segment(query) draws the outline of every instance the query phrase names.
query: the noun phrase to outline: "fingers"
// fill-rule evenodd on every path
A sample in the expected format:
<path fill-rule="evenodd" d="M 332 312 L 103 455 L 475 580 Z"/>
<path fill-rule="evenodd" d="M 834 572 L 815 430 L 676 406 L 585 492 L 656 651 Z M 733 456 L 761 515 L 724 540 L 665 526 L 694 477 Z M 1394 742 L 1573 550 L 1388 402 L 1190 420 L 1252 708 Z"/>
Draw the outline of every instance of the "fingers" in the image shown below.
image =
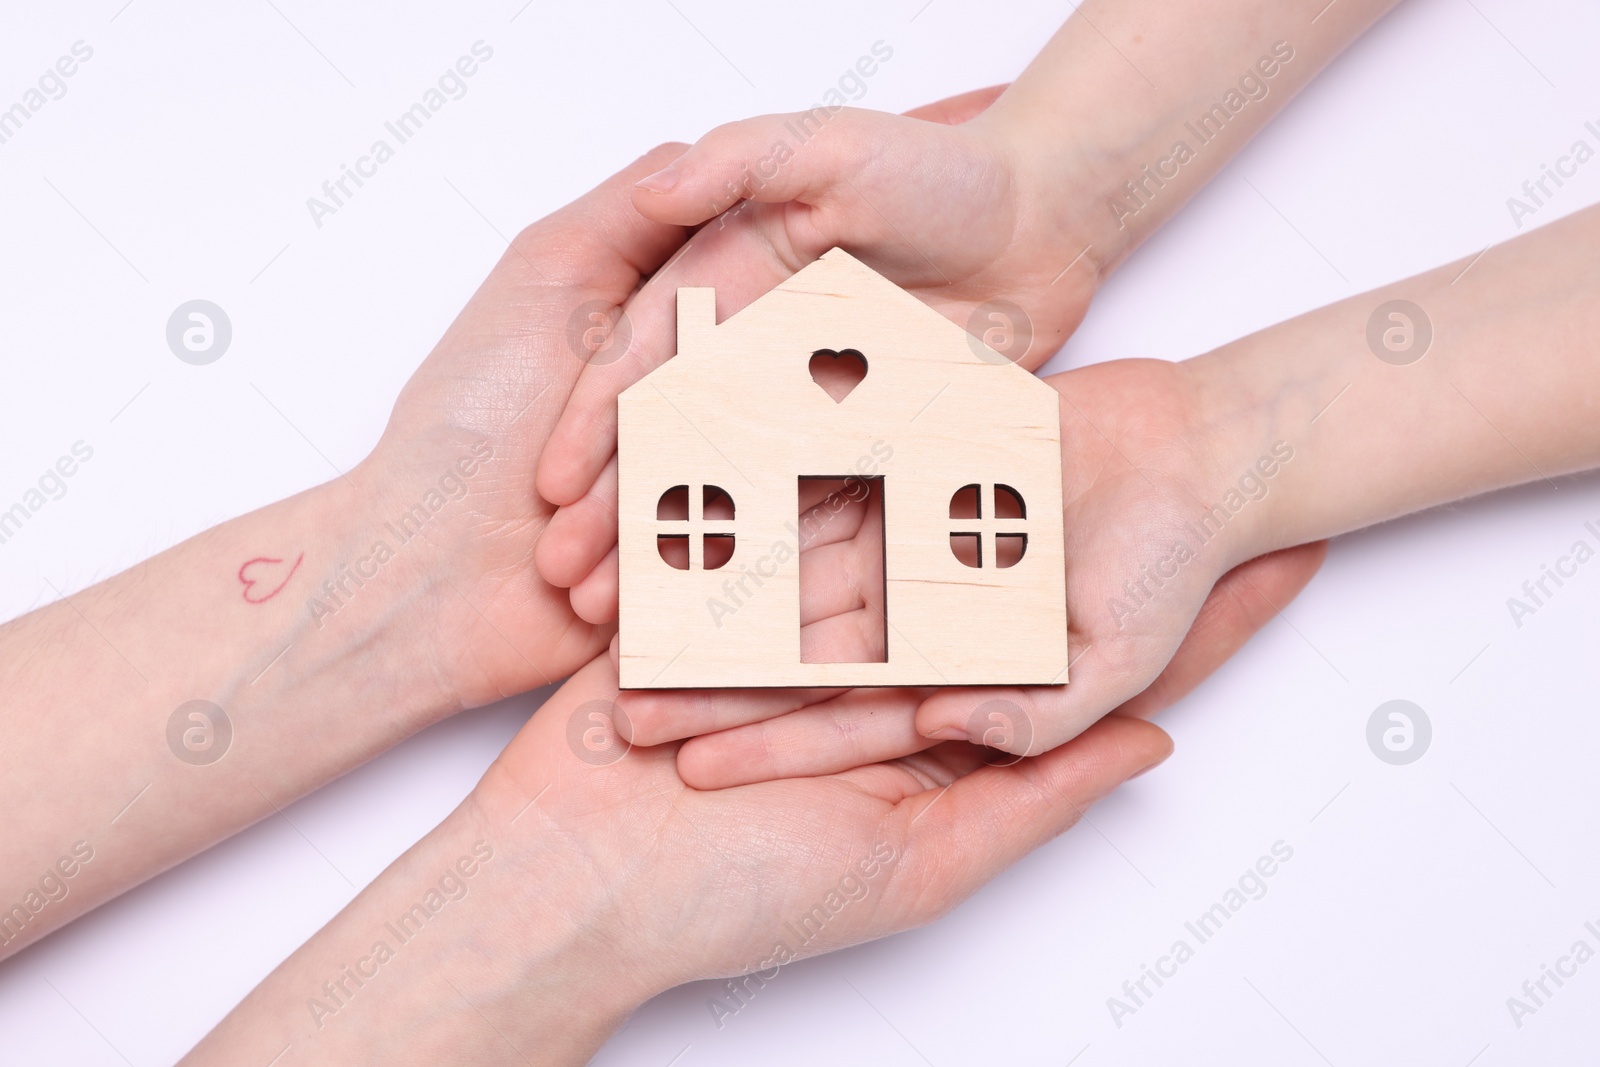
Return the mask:
<path fill-rule="evenodd" d="M 635 744 L 649 745 L 723 731 L 780 716 L 827 700 L 839 694 L 839 690 L 797 689 L 768 690 L 637 690 L 624 692 L 618 702 L 631 720 L 627 734 Z M 801 630 L 802 659 L 806 662 L 864 662 L 883 654 L 884 640 L 882 615 L 874 609 L 861 608 L 812 623 Z M 901 734 L 910 728 L 912 706 L 904 705 L 902 711 L 906 724 Z M 577 608 L 579 590 L 574 590 L 574 604 Z"/>
<path fill-rule="evenodd" d="M 898 689 L 874 690 L 859 689 L 762 721 L 692 738 L 678 752 L 678 771 L 685 783 L 697 789 L 715 789 L 779 778 L 833 774 L 861 766 L 904 757 L 942 743 L 917 734 L 913 715 L 918 691 Z"/>
<path fill-rule="evenodd" d="M 859 479 L 831 479 L 807 478 L 802 481 L 799 491 L 799 524 L 801 531 L 801 553 L 856 537 L 869 518 L 876 518 L 880 512 L 869 510 L 869 503 L 882 495 L 874 492 L 873 484 Z"/>
<path fill-rule="evenodd" d="M 681 146 L 664 146 L 625 173 L 644 187 L 631 189 L 634 225 L 658 227 L 652 256 L 634 249 L 633 262 L 657 267 L 684 240 L 683 226 L 703 222 L 744 197 L 768 203 L 822 198 L 829 189 L 847 193 L 854 211 L 842 211 L 820 228 L 800 220 L 776 236 L 772 227 L 718 224 L 701 229 L 683 257 L 668 264 L 629 302 L 605 359 L 588 361 L 541 456 L 536 475 L 537 490 L 549 502 L 561 507 L 580 500 L 598 476 L 616 445 L 616 396 L 672 355 L 676 287 L 714 285 L 723 314 L 744 306 L 846 233 L 858 244 L 901 239 L 900 231 L 862 203 L 850 180 L 889 140 L 878 135 L 885 124 L 900 123 L 909 127 L 895 142 L 900 158 L 882 169 L 896 177 L 935 148 L 920 135 L 977 114 L 999 94 L 999 87 L 961 95 L 920 110 L 921 123 L 871 111 L 817 109 L 791 116 L 767 116 L 718 128 L 694 146 L 694 158 L 684 160 Z M 618 302 L 637 284 L 641 270 L 612 279 Z M 782 129 L 784 150 L 776 153 L 766 135 Z M 907 269 L 915 272 L 924 268 L 919 255 Z M 622 187 L 608 184 L 608 196 Z"/>
<path fill-rule="evenodd" d="M 808 581 L 802 576 L 800 592 L 800 621 L 803 628 L 865 607 L 860 566 L 863 562 L 857 541 L 846 541 L 818 548 L 806 559 L 807 569 L 816 571 L 823 581 Z M 819 662 L 808 658 L 802 662 Z"/>
<path fill-rule="evenodd" d="M 487 396 L 496 384 L 514 423 L 520 418 L 523 442 L 544 452 L 548 447 L 547 433 L 558 423 L 583 366 L 572 337 L 578 323 L 605 323 L 645 278 L 670 258 L 689 236 L 685 229 L 645 219 L 631 205 L 631 189 L 637 178 L 677 156 L 683 146 L 663 145 L 644 156 L 585 195 L 521 231 L 437 347 L 432 379 L 420 374 L 413 382 L 435 380 L 460 357 L 482 351 L 484 338 L 501 338 L 502 368 L 485 383 L 483 373 L 471 378 Z M 518 405 L 524 390 L 530 399 Z"/>
<path fill-rule="evenodd" d="M 1138 639 L 1105 638 L 1074 653 L 1070 683 L 1060 687 L 965 689 L 946 689 L 925 700 L 916 715 L 919 733 L 943 740 L 967 739 L 975 729 L 987 730 L 997 717 L 1006 727 L 984 741 L 995 747 L 1023 755 L 1047 751 L 1071 739 L 1109 712 L 1127 704 L 1135 714 L 1151 714 L 1195 686 L 1276 612 L 1274 606 L 1288 599 L 1262 598 L 1268 589 L 1291 594 L 1302 588 L 1320 564 L 1324 549 L 1305 545 L 1248 563 L 1230 572 L 1236 580 L 1213 588 L 1201 608 L 1210 607 L 1212 614 L 1197 636 L 1193 629 L 1169 653 L 1153 652 Z M 1190 651 L 1161 686 L 1143 704 L 1135 703 L 1172 665 L 1186 643 Z"/>
<path fill-rule="evenodd" d="M 883 616 L 879 610 L 868 607 L 820 621 L 802 631 L 801 636 L 802 661 L 808 663 L 853 663 L 882 661 L 885 644 Z"/>
<path fill-rule="evenodd" d="M 663 144 L 642 156 L 575 201 L 522 230 L 500 263 L 519 274 L 531 274 L 534 283 L 605 292 L 619 304 L 636 288 L 640 280 L 657 270 L 688 238 L 688 230 L 641 217 L 632 206 L 632 190 L 636 181 L 668 164 L 685 150 L 684 144 Z"/>
<path fill-rule="evenodd" d="M 651 746 L 699 734 L 725 730 L 776 716 L 828 700 L 839 694 L 840 690 L 639 690 L 621 691 L 616 703 L 626 722 L 619 721 L 619 729 L 634 745 Z"/>
<path fill-rule="evenodd" d="M 772 719 L 691 738 L 679 753 L 679 770 L 687 783 L 704 790 L 779 778 L 835 773 L 847 768 L 902 758 L 941 743 L 916 731 L 913 709 L 888 697 L 846 695 Z M 1218 582 L 1168 666 L 1147 689 L 1113 710 L 1119 715 L 1150 717 L 1183 697 L 1243 645 L 1310 581 L 1326 556 L 1326 541 L 1284 550 L 1251 560 L 1229 572 Z M 1020 724 L 1007 721 L 1009 710 L 991 689 L 967 691 L 968 721 L 963 724 L 973 743 L 1005 748 L 1007 737 L 1018 734 Z"/>
<path fill-rule="evenodd" d="M 717 306 L 722 317 L 773 287 L 790 273 L 774 261 L 770 245 L 749 226 L 720 226 L 704 227 L 686 247 L 683 255 L 664 265 L 629 301 L 612 337 L 626 337 L 606 350 L 605 357 L 588 361 L 540 460 L 536 478 L 537 491 L 548 501 L 559 506 L 575 502 L 588 490 L 616 449 L 616 400 L 619 394 L 670 358 L 676 348 L 676 291 L 679 286 L 710 286 L 717 289 Z"/>
<path fill-rule="evenodd" d="M 570 591 L 569 599 L 574 612 L 580 619 L 595 625 L 603 625 L 617 620 L 619 613 L 619 550 L 614 544 L 609 552 L 581 582 Z"/>
<path fill-rule="evenodd" d="M 1280 608 L 1300 593 L 1320 568 L 1328 553 L 1326 540 L 1274 552 L 1245 562 L 1222 576 L 1206 599 L 1193 625 L 1169 664 L 1148 688 L 1117 709 L 1119 714 L 1148 717 L 1172 705 L 1196 687 L 1277 614 Z"/>
<path fill-rule="evenodd" d="M 917 918 L 930 920 L 981 887 L 1001 870 L 1076 823 L 1088 807 L 1128 779 L 1160 763 L 1172 752 L 1171 738 L 1151 723 L 1114 715 L 1099 722 L 1073 740 L 1045 754 L 1006 766 L 985 765 L 953 782 L 947 789 L 931 789 L 901 802 L 900 809 L 908 820 L 905 852 L 895 867 L 906 885 L 915 886 L 930 912 Z"/>
<path fill-rule="evenodd" d="M 633 200 L 640 213 L 659 222 L 689 226 L 711 219 L 744 198 L 765 203 L 818 202 L 873 157 L 875 139 L 870 133 L 886 116 L 877 112 L 819 107 L 807 112 L 762 116 L 730 123 L 712 130 L 666 167 L 639 180 Z"/>
<path fill-rule="evenodd" d="M 734 212 L 701 229 L 680 256 L 655 275 L 629 303 L 625 315 L 627 339 L 604 361 L 589 362 L 538 465 L 537 484 L 542 497 L 559 506 L 576 501 L 587 489 L 616 447 L 616 397 L 670 357 L 674 350 L 677 287 L 713 286 L 719 318 L 743 307 L 843 238 L 863 254 L 876 253 L 879 267 L 896 270 L 902 283 L 924 277 L 931 265 L 917 250 L 927 242 L 883 214 L 885 204 L 894 215 L 905 215 L 904 201 L 923 203 L 922 196 L 951 196 L 942 168 L 927 165 L 930 153 L 948 156 L 950 131 L 943 126 L 870 111 L 820 109 L 795 116 L 768 116 L 719 127 L 634 192 L 637 210 L 661 224 L 698 225 L 743 199 L 789 206 L 741 216 Z M 965 174 L 985 172 L 971 150 L 961 152 L 962 163 L 948 163 Z M 908 190 L 907 167 L 933 192 Z M 875 176 L 868 180 L 862 169 L 875 160 Z M 828 211 L 834 193 L 840 197 L 839 211 Z M 780 129 L 781 152 L 772 147 Z"/>
<path fill-rule="evenodd" d="M 721 731 L 776 717 L 826 700 L 838 694 L 838 690 L 780 689 L 770 690 L 640 690 L 624 692 L 619 702 L 631 719 L 629 737 L 637 744 L 651 745 Z M 862 607 L 806 625 L 800 633 L 803 662 L 870 662 L 884 651 L 884 626 L 880 611 Z M 590 622 L 579 602 L 582 587 L 573 593 L 575 610 Z M 909 731 L 913 706 L 903 706 L 904 729 Z"/>
<path fill-rule="evenodd" d="M 617 462 L 614 455 L 602 472 L 600 477 L 580 499 L 558 510 L 540 537 L 535 550 L 535 565 L 541 577 L 554 586 L 571 589 L 587 577 L 617 540 Z"/>

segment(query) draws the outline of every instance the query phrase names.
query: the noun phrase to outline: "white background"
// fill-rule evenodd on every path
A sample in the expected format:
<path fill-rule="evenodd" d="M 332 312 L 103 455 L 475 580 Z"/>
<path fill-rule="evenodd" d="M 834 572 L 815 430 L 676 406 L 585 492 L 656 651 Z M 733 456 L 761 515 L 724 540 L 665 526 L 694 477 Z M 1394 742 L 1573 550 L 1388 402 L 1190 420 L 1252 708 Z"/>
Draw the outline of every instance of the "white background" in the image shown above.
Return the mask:
<path fill-rule="evenodd" d="M 877 39 L 895 49 L 860 104 L 892 111 L 1014 76 L 1070 9 L 1062 2 L 808 0 L 776 6 L 705 0 L 368 4 L 99 0 L 10 10 L 0 37 L 0 107 L 7 107 L 80 38 L 95 55 L 0 154 L 0 507 L 15 502 L 78 439 L 95 457 L 0 553 L 0 618 L 50 602 L 210 525 L 330 477 L 324 458 L 348 468 L 374 443 L 397 390 L 516 232 L 662 139 L 690 139 L 725 119 L 811 105 Z M 1600 920 L 1600 721 L 1594 716 L 1599 562 L 1517 629 L 1505 601 L 1600 518 L 1600 479 L 1533 485 L 1339 540 L 1318 580 L 1230 664 L 1164 719 L 1178 752 L 936 926 L 791 968 L 720 1031 L 705 1005 L 715 986 L 684 987 L 646 1006 L 600 1056 L 601 1064 L 1336 1064 L 1577 1064 L 1596 1048 L 1600 962 L 1592 962 L 1517 1029 L 1505 1001 Z M 1345 55 L 1109 284 L 1054 368 L 1125 356 L 1184 357 L 1291 315 L 1481 249 L 1516 232 L 1505 201 L 1600 118 L 1600 14 L 1579 0 L 1410 0 Z M 302 802 L 275 818 L 116 901 L 0 967 L 0 1063 L 161 1065 L 178 1057 L 280 960 L 455 804 L 538 701 L 530 696 L 456 718 Z M 304 203 L 479 38 L 495 57 L 347 206 L 316 229 Z M 1279 839 L 1294 855 L 1216 938 L 1119 1029 L 1106 1004 Z M 199 369 L 172 358 L 163 335 L 172 308 L 198 296 L 227 309 L 235 339 L 222 361 Z M 1380 763 L 1364 740 L 1368 715 L 1393 697 L 1418 702 L 1435 728 L 1431 750 L 1409 767 Z M 1534 219 L 1540 224 L 1600 199 L 1598 160 Z M 1509 373 L 1537 373 L 1538 351 L 1506 351 Z M 0 833 L 30 815 L 4 811 Z"/>

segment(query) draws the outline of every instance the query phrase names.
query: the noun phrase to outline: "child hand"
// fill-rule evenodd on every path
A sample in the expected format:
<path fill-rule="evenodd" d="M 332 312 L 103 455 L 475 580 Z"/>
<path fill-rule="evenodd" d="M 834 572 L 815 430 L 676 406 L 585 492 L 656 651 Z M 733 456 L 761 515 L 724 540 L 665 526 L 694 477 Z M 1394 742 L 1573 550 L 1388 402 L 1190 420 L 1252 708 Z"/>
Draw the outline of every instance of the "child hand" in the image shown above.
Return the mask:
<path fill-rule="evenodd" d="M 541 543 L 536 563 L 547 582 L 572 589 L 574 609 L 595 624 L 612 620 L 616 610 L 615 499 L 616 396 L 668 358 L 674 350 L 675 292 L 679 286 L 715 286 L 722 319 L 756 298 L 836 244 L 842 246 L 1029 369 L 1043 362 L 1082 319 L 1099 273 L 1057 211 L 1044 211 L 1042 186 L 1011 156 L 1003 137 L 975 117 L 1000 91 L 992 88 L 952 99 L 905 117 L 845 108 L 820 124 L 816 113 L 758 118 L 721 127 L 635 190 L 635 202 L 648 217 L 693 225 L 748 194 L 750 201 L 701 229 L 682 254 L 648 282 L 626 309 L 630 345 L 586 366 L 540 463 L 537 483 L 541 496 L 563 507 Z M 780 166 L 762 163 L 785 139 L 796 146 Z"/>
<path fill-rule="evenodd" d="M 1024 756 L 1060 745 L 1109 711 L 1147 716 L 1178 699 L 1239 648 L 1312 578 L 1326 551 L 1322 542 L 1250 559 L 1252 513 L 1241 511 L 1202 541 L 1195 532 L 1211 530 L 1208 506 L 1224 498 L 1255 459 L 1216 437 L 1209 393 L 1189 365 L 1117 360 L 1046 379 L 1061 394 L 1070 684 L 1054 687 L 904 690 L 625 693 L 620 700 L 636 742 L 649 744 L 689 737 L 678 758 L 685 781 L 703 789 L 791 775 L 828 773 L 876 760 L 899 758 L 946 740 L 969 739 Z M 985 706 L 1009 721 L 990 721 Z"/>

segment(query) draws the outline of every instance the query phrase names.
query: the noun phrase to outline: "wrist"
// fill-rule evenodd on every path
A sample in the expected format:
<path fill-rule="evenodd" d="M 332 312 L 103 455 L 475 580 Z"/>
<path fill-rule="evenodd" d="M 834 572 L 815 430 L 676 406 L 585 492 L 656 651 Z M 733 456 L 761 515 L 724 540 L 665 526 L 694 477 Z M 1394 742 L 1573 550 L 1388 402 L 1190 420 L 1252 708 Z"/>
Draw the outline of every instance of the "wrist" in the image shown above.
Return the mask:
<path fill-rule="evenodd" d="M 339 693 L 339 733 L 362 749 L 362 759 L 458 709 L 449 677 L 442 675 L 428 623 L 437 613 L 439 579 L 422 551 L 401 545 L 386 526 L 384 501 L 376 489 L 384 483 L 363 467 L 274 506 L 283 512 L 272 517 L 285 547 L 275 553 L 295 570 L 280 594 L 254 607 L 282 619 L 279 633 L 254 675 L 239 678 L 238 699 L 264 702 L 280 708 L 328 706 L 330 694 Z M 245 591 L 261 597 L 258 586 Z"/>
<path fill-rule="evenodd" d="M 408 657 L 397 669 L 412 674 L 426 699 L 409 699 L 408 720 L 418 725 L 556 682 L 590 660 L 607 646 L 615 629 L 587 623 L 573 613 L 567 591 L 546 584 L 533 563 L 534 550 L 555 509 L 537 498 L 529 480 L 539 458 L 538 442 L 501 431 L 458 427 L 415 434 L 392 426 L 375 452 L 347 476 L 356 486 L 364 537 L 353 546 L 350 566 L 340 576 L 348 582 L 363 582 L 355 599 L 381 611 L 385 637 Z"/>
<path fill-rule="evenodd" d="M 562 811 L 559 781 L 531 789 L 506 771 L 504 759 L 492 767 L 458 811 L 477 839 L 493 842 L 499 864 L 486 882 L 477 937 L 483 952 L 497 954 L 502 962 L 498 972 L 486 977 L 492 991 L 519 1012 L 551 1015 L 579 1002 L 585 1005 L 584 1025 L 603 1039 L 644 1002 L 686 980 L 673 960 L 649 941 L 653 931 L 639 928 L 638 909 L 630 905 L 625 877 L 634 863 L 608 864 L 605 839 L 572 830 L 572 811 Z M 620 816 L 617 811 L 588 813 L 601 823 Z"/>
<path fill-rule="evenodd" d="M 1105 273 L 1176 212 L 1339 51 L 1393 4 L 1393 0 L 1362 0 L 1340 5 L 1309 32 L 1302 15 L 1251 0 L 1162 8 L 1157 18 L 1145 3 L 1082 3 L 1035 59 L 980 118 L 1016 147 L 1029 179 L 1072 223 Z"/>
<path fill-rule="evenodd" d="M 1050 137 L 1046 133 L 1065 120 L 1034 99 L 1013 97 L 1014 90 L 1009 90 L 987 110 L 964 125 L 988 143 L 990 150 L 1008 175 L 1013 190 L 1017 231 L 1012 240 L 1036 264 L 1041 285 L 1057 293 L 1070 284 L 1086 288 L 1084 307 L 1114 265 L 1124 257 L 1129 248 L 1127 233 L 1117 228 L 1105 205 L 1106 190 L 1112 188 L 1114 165 L 1097 158 L 1081 136 L 1086 131 L 1075 125 L 1072 137 Z"/>
<path fill-rule="evenodd" d="M 1056 255 L 1083 256 L 1075 267 L 1097 284 L 1133 249 L 1134 235 L 1107 206 L 1129 174 L 1136 146 L 1120 128 L 1100 133 L 1098 120 L 1091 115 L 1070 113 L 1030 94 L 1016 95 L 1013 88 L 971 123 L 992 137 L 1009 163 L 1023 208 L 1018 216 L 1038 231 L 1028 239 L 1046 239 Z"/>
<path fill-rule="evenodd" d="M 407 713 L 439 700 L 416 665 L 425 662 L 393 611 L 372 591 L 320 625 L 307 604 L 364 532 L 358 504 L 343 481 L 303 492 L 198 534 L 131 569 L 4 627 L 0 677 L 20 716 L 31 708 L 54 708 L 44 728 L 11 730 L 0 785 L 0 806 L 33 805 L 36 813 L 0 852 L 0 868 L 18 876 L 56 865 L 65 843 L 83 845 L 70 896 L 0 941 L 7 952 L 260 818 L 382 751 L 417 724 Z M 74 771 L 67 778 L 52 770 L 67 752 Z"/>
<path fill-rule="evenodd" d="M 441 829 L 440 842 L 433 850 L 433 867 L 460 874 L 466 856 L 478 860 L 474 908 L 459 917 L 454 940 L 435 968 L 449 975 L 463 997 L 504 1036 L 521 1051 L 540 1050 L 541 1062 L 583 1064 L 646 1001 L 675 983 L 651 979 L 652 967 L 628 941 L 628 917 L 615 908 L 612 888 L 595 875 L 595 865 L 577 836 L 551 833 L 551 825 L 521 793 L 505 794 L 481 783 Z"/>
<path fill-rule="evenodd" d="M 1177 365 L 1194 392 L 1198 438 L 1207 442 L 1215 484 L 1234 494 L 1229 502 L 1241 505 L 1229 521 L 1225 570 L 1253 558 L 1325 535 L 1302 529 L 1293 517 L 1305 512 L 1305 497 L 1316 492 L 1313 447 L 1319 413 L 1349 382 L 1321 357 L 1323 347 L 1310 341 L 1297 348 L 1285 333 L 1293 323 L 1241 339 Z M 1282 358 L 1285 344 L 1297 352 L 1297 359 Z"/>
<path fill-rule="evenodd" d="M 690 815 L 692 790 L 683 795 L 671 753 L 664 748 L 626 750 L 595 748 L 597 727 L 607 734 L 606 743 L 623 744 L 612 722 L 617 694 L 615 668 L 603 654 L 575 674 L 541 706 L 533 722 L 515 737 L 474 788 L 470 806 L 483 827 L 503 827 L 510 861 L 503 870 L 512 888 L 543 915 L 557 915 L 606 991 L 597 1001 L 625 1011 L 685 982 L 729 971 L 730 956 L 741 963 L 744 951 L 729 952 L 729 944 L 763 940 L 737 919 L 747 908 L 720 906 L 706 899 L 702 866 L 686 860 L 671 843 L 692 826 L 694 840 L 712 831 Z"/>
<path fill-rule="evenodd" d="M 378 877 L 344 910 L 279 967 L 205 1039 L 186 1063 L 234 1062 L 243 1048 L 262 1052 L 262 1063 L 287 1044 L 295 1046 L 298 1062 L 320 1064 L 538 1061 L 558 1065 L 585 1063 L 645 998 L 606 946 L 598 909 L 583 903 L 581 857 L 559 857 L 539 832 L 540 820 L 532 810 L 512 825 L 501 810 L 485 808 L 474 794 Z"/>

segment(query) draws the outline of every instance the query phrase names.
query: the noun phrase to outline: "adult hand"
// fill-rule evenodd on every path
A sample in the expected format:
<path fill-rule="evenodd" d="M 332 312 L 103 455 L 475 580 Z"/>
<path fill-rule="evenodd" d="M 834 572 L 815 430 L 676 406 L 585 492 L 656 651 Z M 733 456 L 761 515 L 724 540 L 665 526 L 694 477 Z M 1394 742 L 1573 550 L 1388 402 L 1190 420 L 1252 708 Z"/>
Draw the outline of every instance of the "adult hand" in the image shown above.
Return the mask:
<path fill-rule="evenodd" d="M 920 925 L 943 914 L 1024 854 L 1071 826 L 1096 799 L 1169 754 L 1171 741 L 1153 724 L 1113 717 L 1047 756 L 1004 767 L 987 765 L 971 745 L 944 745 L 908 760 L 862 767 L 837 775 L 699 793 L 676 774 L 675 746 L 631 749 L 582 742 L 587 731 L 615 743 L 607 725 L 616 675 L 604 656 L 573 677 L 523 728 L 463 805 L 281 966 L 190 1055 L 189 1064 L 270 1058 L 291 1044 L 298 1063 L 487 1062 L 536 1056 L 540 1063 L 582 1063 L 645 998 L 693 979 L 748 974 L 746 990 L 775 977 L 778 965 Z"/>
<path fill-rule="evenodd" d="M 427 613 L 437 659 L 464 708 L 557 681 L 587 661 L 610 640 L 612 629 L 575 616 L 566 593 L 542 580 L 533 564 L 535 550 L 555 510 L 534 491 L 532 475 L 584 366 L 581 336 L 593 323 L 614 316 L 647 276 L 679 248 L 689 232 L 677 226 L 652 222 L 635 213 L 629 201 L 634 180 L 676 157 L 682 147 L 663 144 L 580 200 L 524 230 L 401 393 L 384 436 L 358 474 L 364 485 L 387 501 L 385 513 L 402 517 L 465 456 L 478 472 L 455 480 L 467 486 L 441 523 L 427 523 L 425 548 L 406 561 L 410 579 L 431 588 L 434 600 Z"/>
<path fill-rule="evenodd" d="M 24 902 L 0 929 L 0 955 L 14 950 L 103 901 L 268 814 L 443 716 L 568 674 L 605 646 L 611 632 L 574 617 L 566 593 L 543 584 L 532 568 L 533 547 L 551 514 L 530 484 L 540 450 L 582 366 L 565 341 L 575 310 L 614 308 L 683 241 L 683 229 L 642 219 L 631 205 L 632 183 L 677 154 L 670 146 L 648 155 L 580 200 L 524 232 L 404 391 L 373 455 L 339 478 L 203 532 L 136 567 L 0 627 L 0 734 L 0 810 L 32 812 L 0 839 L 0 899 Z"/>

